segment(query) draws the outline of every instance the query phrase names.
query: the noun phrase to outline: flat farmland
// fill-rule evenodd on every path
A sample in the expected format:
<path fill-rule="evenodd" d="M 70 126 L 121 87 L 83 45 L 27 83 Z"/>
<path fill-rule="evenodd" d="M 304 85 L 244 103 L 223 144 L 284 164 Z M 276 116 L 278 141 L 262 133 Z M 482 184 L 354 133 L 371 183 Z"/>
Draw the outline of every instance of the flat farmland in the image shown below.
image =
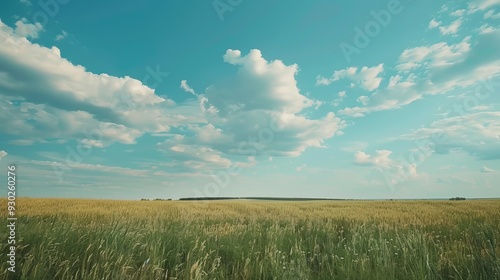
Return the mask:
<path fill-rule="evenodd" d="M 2 261 L 0 279 L 257 279 L 500 279 L 500 200 L 442 201 L 263 201 L 241 200 L 219 201 L 130 201 L 18 198 L 17 203 L 17 237 L 16 274 L 8 273 L 6 261 Z M 8 239 L 7 231 L 1 231 L 3 260 L 10 246 L 4 241 Z M 6 199 L 2 199 L 2 208 L 6 207 Z"/>

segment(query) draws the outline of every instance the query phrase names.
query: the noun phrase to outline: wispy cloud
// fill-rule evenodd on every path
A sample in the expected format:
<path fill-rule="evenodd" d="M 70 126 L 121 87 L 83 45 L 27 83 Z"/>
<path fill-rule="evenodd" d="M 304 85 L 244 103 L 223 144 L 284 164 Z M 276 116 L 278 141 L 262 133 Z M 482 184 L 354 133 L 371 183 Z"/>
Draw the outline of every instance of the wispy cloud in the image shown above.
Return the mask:
<path fill-rule="evenodd" d="M 8 153 L 4 150 L 0 150 L 0 160 L 6 156 L 7 156 Z"/>

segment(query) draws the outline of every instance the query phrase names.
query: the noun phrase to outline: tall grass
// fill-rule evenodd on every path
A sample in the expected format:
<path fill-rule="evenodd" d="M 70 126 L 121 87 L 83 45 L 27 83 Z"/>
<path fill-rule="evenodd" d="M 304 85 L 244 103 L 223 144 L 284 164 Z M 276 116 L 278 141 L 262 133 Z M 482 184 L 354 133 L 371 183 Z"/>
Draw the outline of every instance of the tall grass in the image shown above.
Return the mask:
<path fill-rule="evenodd" d="M 18 199 L 18 230 L 17 273 L 13 274 L 7 271 L 7 263 L 2 261 L 0 279 L 259 279 L 500 279 L 500 201 L 430 201 L 298 202 L 214 201 L 210 202 L 69 200 L 65 199 Z M 6 234 L 2 230 L 1 241 L 4 259 L 7 251 Z"/>

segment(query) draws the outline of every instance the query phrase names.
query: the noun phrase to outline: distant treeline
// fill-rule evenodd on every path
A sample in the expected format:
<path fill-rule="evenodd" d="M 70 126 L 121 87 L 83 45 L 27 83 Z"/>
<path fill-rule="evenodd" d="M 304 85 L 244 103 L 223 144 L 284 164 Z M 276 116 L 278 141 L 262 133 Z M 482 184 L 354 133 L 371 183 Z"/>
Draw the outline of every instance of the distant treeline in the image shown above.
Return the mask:
<path fill-rule="evenodd" d="M 346 199 L 340 199 L 318 198 L 294 198 L 274 197 L 191 197 L 187 198 L 181 198 L 178 200 L 235 200 L 239 199 L 258 200 L 271 200 L 290 201 L 302 201 L 323 200 L 348 200 Z"/>
<path fill-rule="evenodd" d="M 358 199 L 343 199 L 321 198 L 303 198 L 273 197 L 190 197 L 186 198 L 178 198 L 182 201 L 203 200 L 263 200 L 286 201 L 313 201 L 317 200 L 324 201 L 353 201 Z M 162 198 L 148 199 L 142 198 L 141 201 L 172 201 L 172 199 L 160 199 Z M 453 197 L 449 199 L 454 201 L 459 200 L 466 200 L 466 197 Z M 399 200 L 397 199 L 384 199 L 390 201 Z M 411 199 L 414 200 L 430 200 L 428 199 Z M 436 199 L 439 200 L 445 200 L 443 199 Z M 404 199 L 398 199 L 401 200 L 406 200 Z"/>

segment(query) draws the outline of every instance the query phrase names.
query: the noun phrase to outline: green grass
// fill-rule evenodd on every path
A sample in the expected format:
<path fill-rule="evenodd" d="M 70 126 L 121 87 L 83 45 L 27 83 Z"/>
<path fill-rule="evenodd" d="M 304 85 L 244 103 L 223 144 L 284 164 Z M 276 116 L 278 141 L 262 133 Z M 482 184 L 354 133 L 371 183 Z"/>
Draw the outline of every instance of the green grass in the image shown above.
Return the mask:
<path fill-rule="evenodd" d="M 6 271 L 7 263 L 2 261 L 1 279 L 248 279 L 485 279 L 489 280 L 500 279 L 500 200 L 478 201 L 352 202 L 265 202 L 240 201 L 194 202 L 153 202 L 44 199 L 19 199 L 17 238 L 18 243 L 16 274 Z M 7 253 L 6 234 L 1 233 L 3 259 Z M 143 264 L 149 258 L 149 264 Z"/>

